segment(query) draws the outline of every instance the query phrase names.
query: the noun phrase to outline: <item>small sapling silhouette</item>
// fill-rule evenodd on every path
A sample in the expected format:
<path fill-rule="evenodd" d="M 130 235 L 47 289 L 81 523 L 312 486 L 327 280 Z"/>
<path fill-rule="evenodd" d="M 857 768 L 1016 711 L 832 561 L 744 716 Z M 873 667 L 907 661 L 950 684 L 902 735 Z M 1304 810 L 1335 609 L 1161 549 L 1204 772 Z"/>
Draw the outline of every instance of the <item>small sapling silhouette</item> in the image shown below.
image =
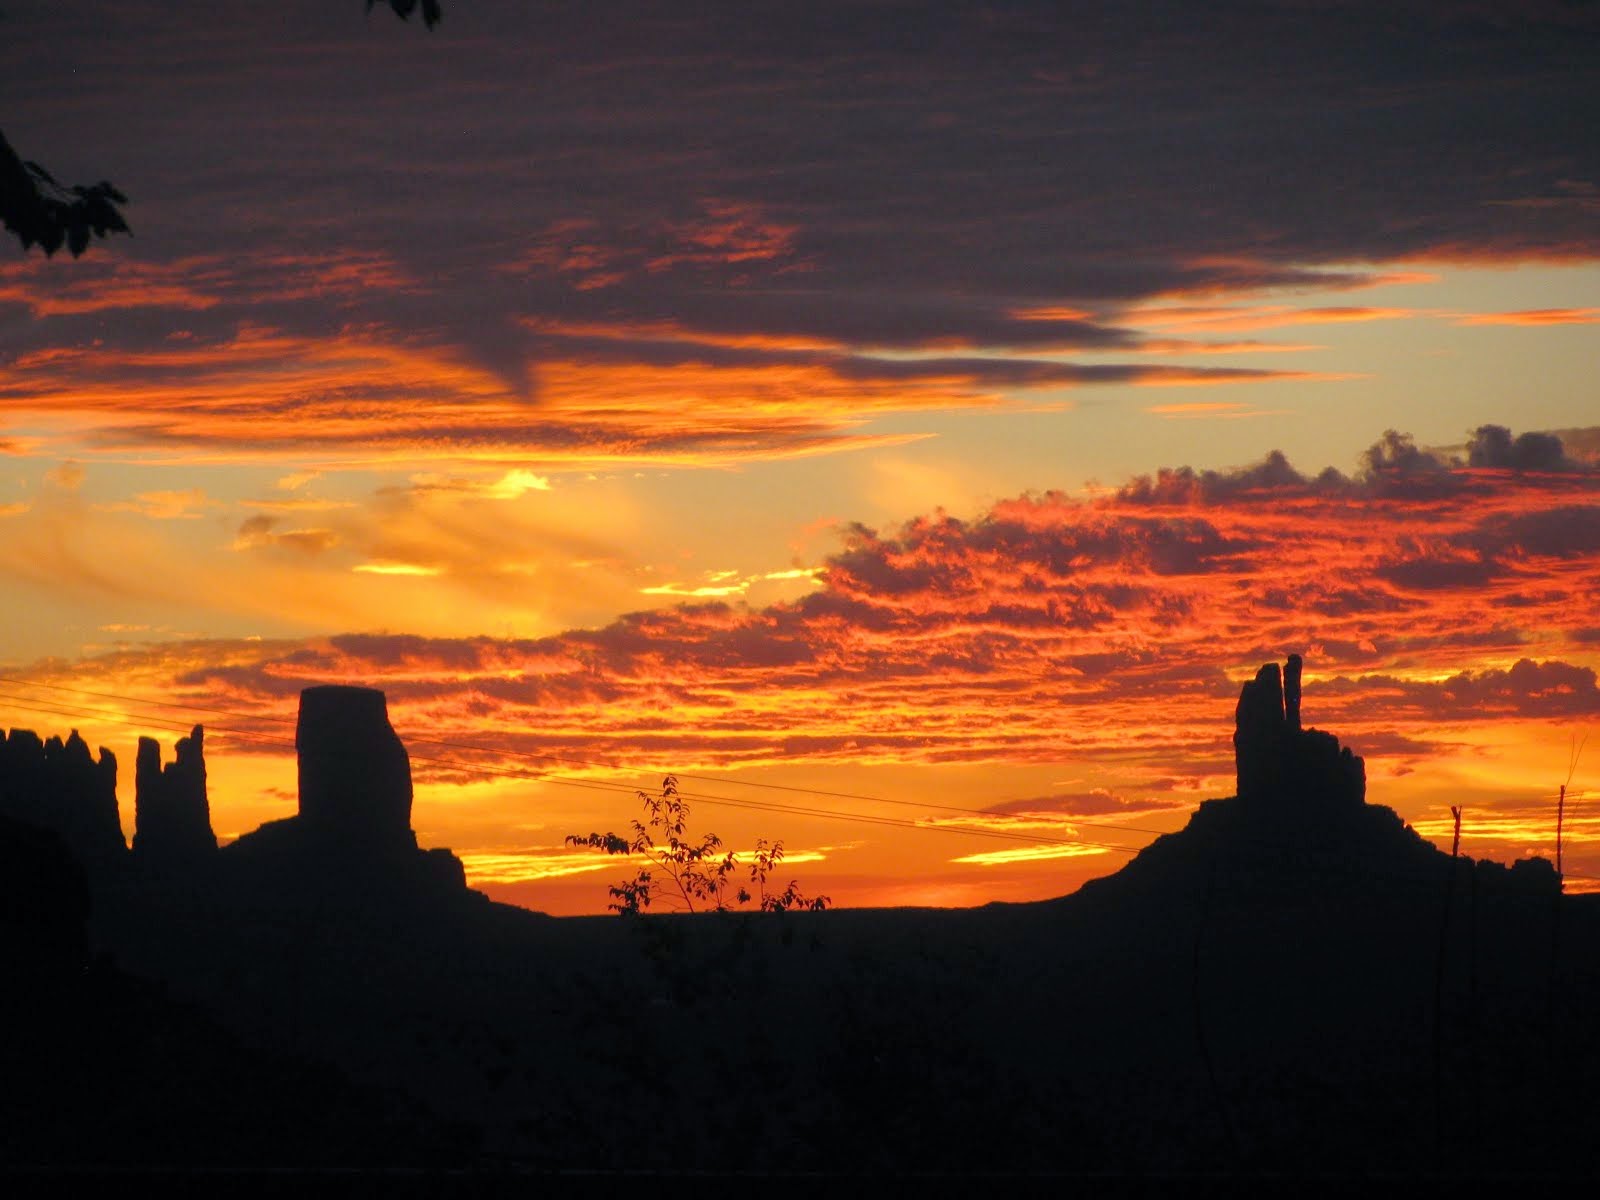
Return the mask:
<path fill-rule="evenodd" d="M 724 851 L 721 837 L 708 833 L 696 839 L 688 831 L 690 807 L 680 793 L 676 776 L 667 775 L 657 797 L 641 790 L 637 794 L 645 810 L 645 821 L 631 821 L 632 835 L 627 837 L 610 832 L 566 836 L 567 845 L 593 848 L 612 855 L 636 855 L 646 860 L 633 877 L 610 887 L 610 909 L 621 914 L 640 914 L 657 899 L 688 912 L 704 910 L 723 911 L 755 905 L 761 912 L 824 911 L 831 901 L 826 895 L 807 896 L 793 879 L 779 892 L 769 889 L 769 879 L 783 859 L 783 842 L 758 839 L 752 861 L 742 865 L 736 852 Z"/>

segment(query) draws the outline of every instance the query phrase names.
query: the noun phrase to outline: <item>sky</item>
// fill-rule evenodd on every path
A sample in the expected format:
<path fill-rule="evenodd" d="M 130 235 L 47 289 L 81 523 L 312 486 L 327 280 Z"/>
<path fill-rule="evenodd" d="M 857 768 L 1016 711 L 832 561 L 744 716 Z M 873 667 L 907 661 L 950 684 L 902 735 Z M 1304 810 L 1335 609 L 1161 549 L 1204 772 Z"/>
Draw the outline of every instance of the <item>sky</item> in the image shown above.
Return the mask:
<path fill-rule="evenodd" d="M 1369 796 L 1447 846 L 1452 804 L 1463 807 L 1463 849 L 1484 857 L 1553 856 L 1557 789 L 1569 782 L 1568 888 L 1600 885 L 1600 689 L 1600 125 L 1600 5 L 1589 3 L 1055 3 L 569 4 L 449 0 L 436 30 L 360 4 L 5 0 L 0 9 L 0 127 L 16 150 L 67 182 L 113 181 L 133 231 L 71 257 L 0 249 L 0 725 L 82 734 L 117 753 L 130 833 L 133 744 L 205 723 L 213 823 L 224 841 L 294 811 L 293 716 L 300 687 L 333 681 L 381 687 L 413 758 L 418 838 L 454 849 L 491 896 L 553 913 L 602 912 L 622 864 L 564 844 L 566 834 L 624 828 L 667 772 L 679 775 L 695 824 L 741 852 L 781 838 L 795 879 L 839 904 L 972 904 L 1063 895 L 1232 789 L 1232 713 L 1240 685 L 1263 662 L 1306 655 L 1305 717 L 1365 756 Z"/>

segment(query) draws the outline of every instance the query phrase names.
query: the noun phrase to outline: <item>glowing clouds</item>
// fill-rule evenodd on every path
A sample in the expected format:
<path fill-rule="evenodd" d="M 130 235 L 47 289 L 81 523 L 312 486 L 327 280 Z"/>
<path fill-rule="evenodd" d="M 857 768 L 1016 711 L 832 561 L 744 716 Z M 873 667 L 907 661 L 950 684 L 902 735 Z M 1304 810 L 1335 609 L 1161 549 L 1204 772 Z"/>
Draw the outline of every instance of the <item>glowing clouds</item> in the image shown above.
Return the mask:
<path fill-rule="evenodd" d="M 426 612 L 450 594 L 517 596 L 561 573 L 546 560 L 525 576 L 510 571 L 545 505 L 595 506 L 567 479 L 543 489 L 506 472 L 423 478 L 383 495 L 384 522 L 364 526 L 362 510 L 328 510 L 324 526 L 264 512 L 237 526 L 241 561 L 267 557 L 296 567 L 309 597 L 325 570 L 378 590 L 366 602 L 408 614 L 413 630 L 252 642 L 230 639 L 118 653 L 33 675 L 49 682 L 104 678 L 106 693 L 152 694 L 241 712 L 278 713 L 304 685 L 331 681 L 383 687 L 441 830 L 475 816 L 467 868 L 505 887 L 587 871 L 583 865 L 485 833 L 481 812 L 534 801 L 544 773 L 611 785 L 639 770 L 771 774 L 785 780 L 911 772 L 937 791 L 956 778 L 984 812 L 939 813 L 939 794 L 913 823 L 918 837 L 1037 837 L 1041 844 L 926 849 L 919 860 L 1025 885 L 1027 872 L 1099 861 L 1091 848 L 1130 847 L 1201 794 L 1231 787 L 1230 720 L 1241 674 L 1292 649 L 1308 655 L 1307 723 L 1331 730 L 1368 759 L 1373 778 L 1415 797 L 1407 816 L 1427 817 L 1439 779 L 1459 770 L 1469 795 L 1525 775 L 1530 729 L 1576 726 L 1600 716 L 1600 625 L 1577 597 L 1600 590 L 1600 469 L 1569 452 L 1564 439 L 1482 426 L 1457 453 L 1433 452 L 1394 432 L 1376 441 L 1356 474 L 1304 474 L 1279 453 L 1237 471 L 1170 469 L 1085 498 L 1050 491 L 999 500 L 968 520 L 937 512 L 885 530 L 846 525 L 837 549 L 814 568 L 663 573 L 645 591 L 692 602 L 528 637 L 460 636 L 461 615 Z M 766 585 L 806 588 L 803 595 L 759 606 L 740 599 Z M 240 741 L 231 754 L 277 756 L 279 748 Z M 567 544 L 562 560 L 590 562 L 592 549 Z M 616 594 L 622 604 L 642 588 L 637 574 Z M 454 745 L 430 755 L 424 738 Z"/>
<path fill-rule="evenodd" d="M 497 745 L 587 758 L 598 752 L 692 767 L 874 762 L 1007 764 L 1174 754 L 1212 771 L 1227 742 L 1214 714 L 1227 712 L 1241 665 L 1299 647 L 1319 674 L 1316 719 L 1352 741 L 1400 722 L 1416 760 L 1440 723 L 1587 715 L 1595 710 L 1592 616 L 1570 598 L 1600 584 L 1600 474 L 1537 440 L 1478 432 L 1469 458 L 1493 458 L 1521 444 L 1542 469 L 1522 471 L 1443 459 L 1396 435 L 1374 445 L 1363 474 L 1303 476 L 1280 455 L 1238 472 L 1168 471 L 1089 501 L 1049 492 L 1001 501 L 972 521 L 938 513 L 884 533 L 856 525 L 821 566 L 753 575 L 726 569 L 642 589 L 695 602 L 531 640 L 373 635 L 316 639 L 282 661 L 266 648 L 250 674 L 230 673 L 231 686 L 268 687 L 271 679 L 359 681 L 389 687 L 398 720 L 472 737 L 490 729 Z M 439 586 L 468 565 L 392 525 L 347 570 L 406 586 Z M 298 555 L 326 553 L 316 532 L 254 521 L 251 547 Z M 768 578 L 812 589 L 794 599 L 757 608 L 729 602 Z M 399 512 L 420 516 L 439 503 L 503 504 L 427 489 L 405 496 Z M 202 693 L 211 685 L 203 667 L 185 685 Z M 1407 673 L 1425 663 L 1432 681 Z"/>

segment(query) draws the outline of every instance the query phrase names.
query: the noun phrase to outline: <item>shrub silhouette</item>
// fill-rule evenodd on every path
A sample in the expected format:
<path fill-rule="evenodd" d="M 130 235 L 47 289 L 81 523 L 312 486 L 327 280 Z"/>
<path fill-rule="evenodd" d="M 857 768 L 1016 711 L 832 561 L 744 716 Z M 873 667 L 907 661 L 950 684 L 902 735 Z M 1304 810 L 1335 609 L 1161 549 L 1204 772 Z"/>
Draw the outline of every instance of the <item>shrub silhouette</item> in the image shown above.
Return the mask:
<path fill-rule="evenodd" d="M 612 855 L 639 855 L 647 861 L 632 878 L 609 887 L 610 909 L 621 914 L 639 914 L 659 898 L 690 913 L 703 909 L 722 911 L 755 903 L 760 912 L 823 911 L 831 901 L 826 895 L 807 896 L 793 879 L 780 891 L 769 890 L 769 878 L 783 858 L 783 842 L 758 839 L 752 861 L 742 865 L 736 852 L 724 852 L 721 837 L 708 833 L 697 840 L 688 833 L 689 806 L 680 793 L 676 776 L 667 775 L 658 796 L 637 792 L 646 814 L 646 821 L 633 820 L 631 838 L 610 832 L 566 836 L 566 844 L 597 849 Z M 746 873 L 748 885 L 739 877 Z"/>

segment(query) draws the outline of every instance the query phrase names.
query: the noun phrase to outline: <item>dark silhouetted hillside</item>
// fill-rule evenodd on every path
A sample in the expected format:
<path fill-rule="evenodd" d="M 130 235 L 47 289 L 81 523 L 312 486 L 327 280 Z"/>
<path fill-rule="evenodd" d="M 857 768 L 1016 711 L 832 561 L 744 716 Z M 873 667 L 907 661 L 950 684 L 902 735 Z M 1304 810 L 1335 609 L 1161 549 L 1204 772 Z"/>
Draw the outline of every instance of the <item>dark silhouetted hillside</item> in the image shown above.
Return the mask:
<path fill-rule="evenodd" d="M 96 905 L 83 938 L 83 890 L 58 840 L 16 853 L 43 866 L 65 962 L 89 946 L 118 965 L 64 1012 L 50 1036 L 78 1057 L 52 1104 L 92 1091 L 113 1035 L 168 1063 L 148 1096 L 113 1074 L 127 1104 L 228 1113 L 233 1079 L 265 1062 L 323 1063 L 274 1076 L 271 1111 L 314 1113 L 349 1102 L 357 1152 L 402 1159 L 418 1150 L 492 1168 L 903 1173 L 917 1171 L 1359 1176 L 1543 1171 L 1577 1176 L 1598 1170 L 1590 1080 L 1600 1071 L 1600 907 L 1568 896 L 1542 859 L 1506 868 L 1443 854 L 1366 796 L 1363 763 L 1330 734 L 1302 726 L 1298 659 L 1245 685 L 1236 719 L 1237 795 L 1201 804 L 1184 830 L 1158 839 L 1118 873 L 1053 902 L 965 909 L 553 919 L 491 903 L 465 887 L 453 855 L 418 849 L 409 826 L 410 770 L 376 692 L 314 688 L 301 707 L 301 811 L 215 852 L 182 856 L 188 867 L 88 872 Z M 302 1123 L 250 1149 L 220 1136 L 216 1156 L 304 1161 L 335 1152 Z M 101 1155 L 133 1161 L 159 1138 L 98 1144 Z M 200 829 L 189 773 L 186 828 Z M 387 1140 L 397 1128 L 419 1131 L 404 1148 Z"/>

